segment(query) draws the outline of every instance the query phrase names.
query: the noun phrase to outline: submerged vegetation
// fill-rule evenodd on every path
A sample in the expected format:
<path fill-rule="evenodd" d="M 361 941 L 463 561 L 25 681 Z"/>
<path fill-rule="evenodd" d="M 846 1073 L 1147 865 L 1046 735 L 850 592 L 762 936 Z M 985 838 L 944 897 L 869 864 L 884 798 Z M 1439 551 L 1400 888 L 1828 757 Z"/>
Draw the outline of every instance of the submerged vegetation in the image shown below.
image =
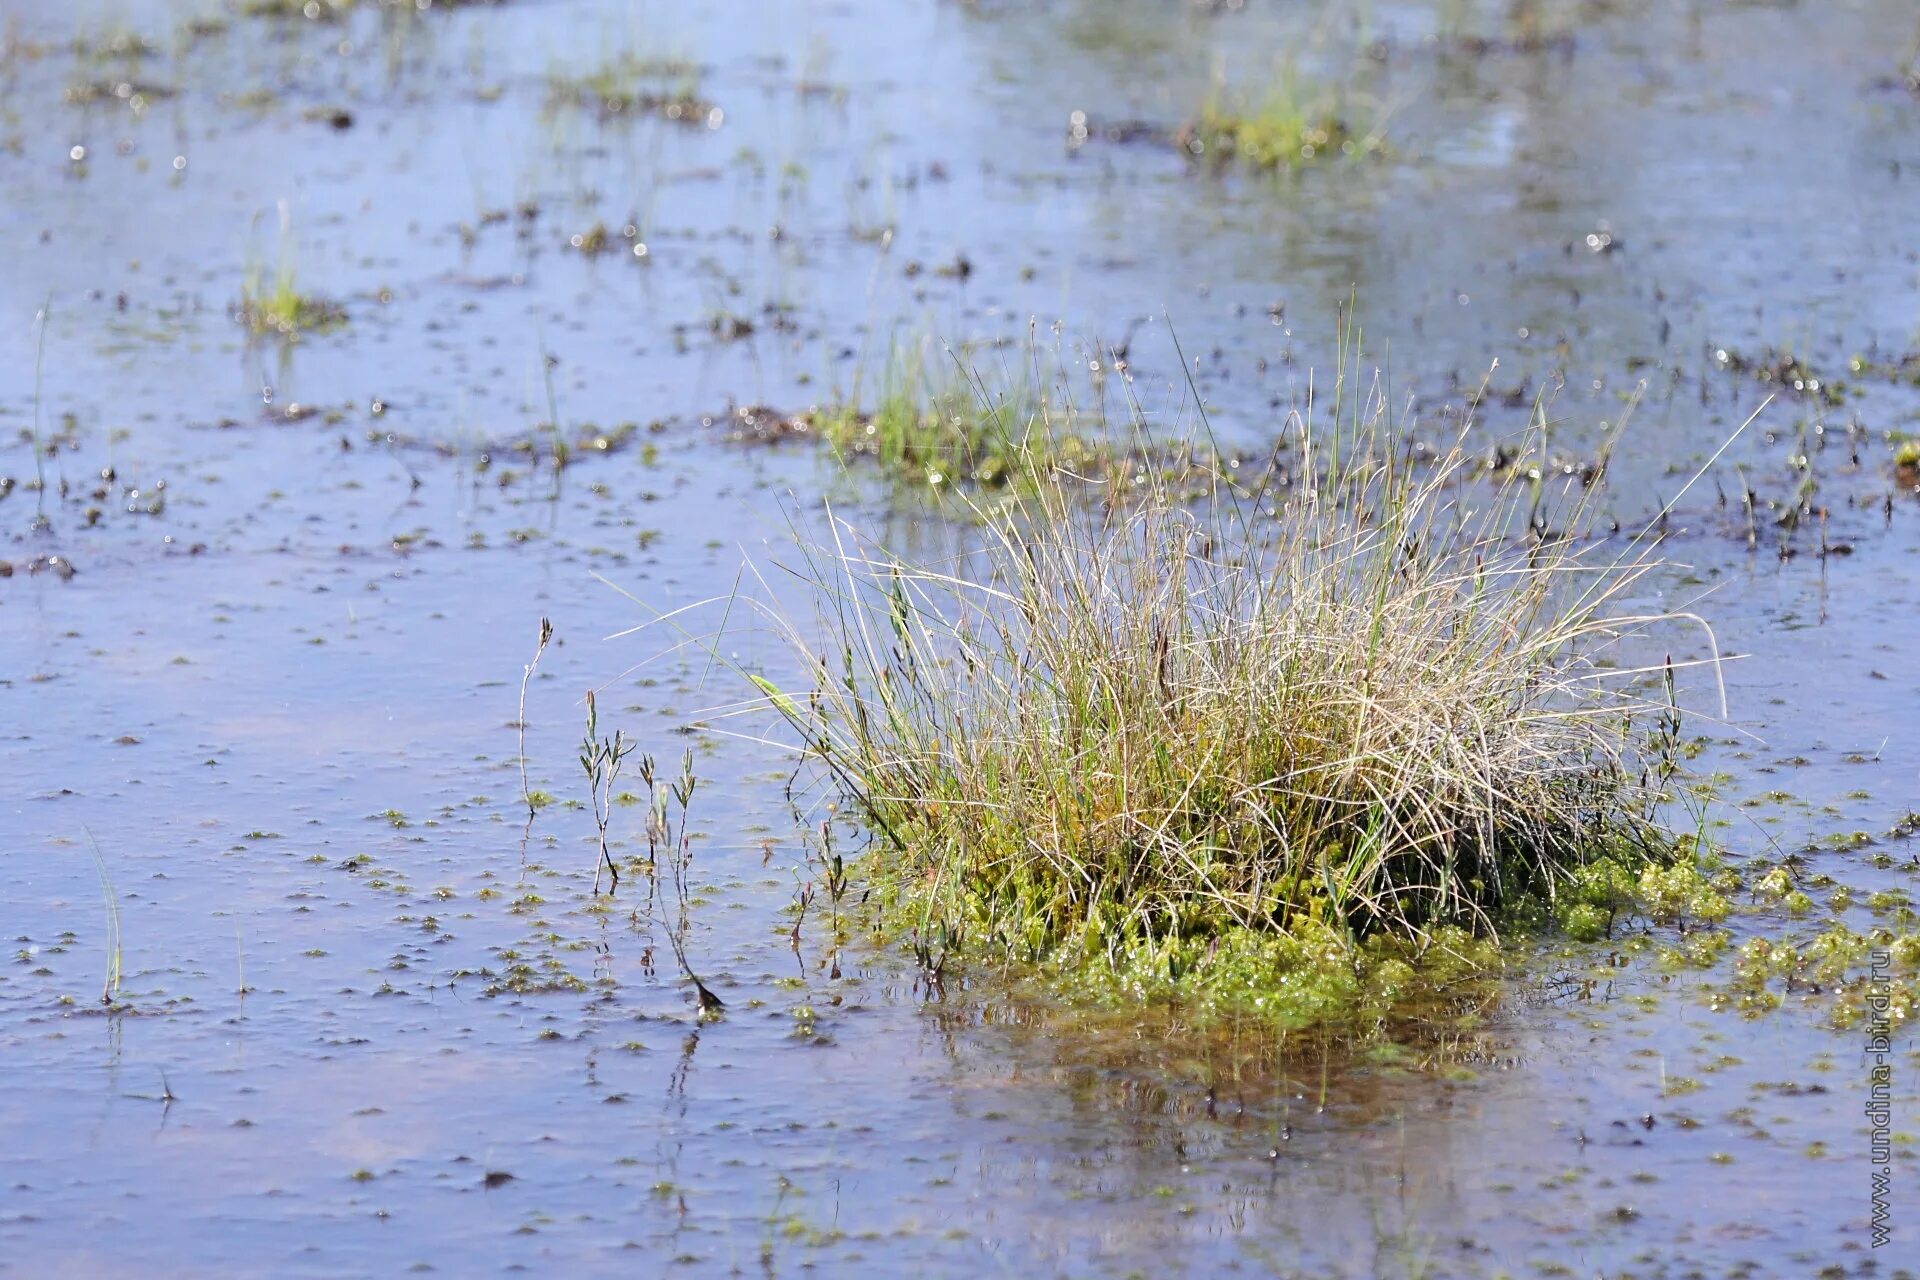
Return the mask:
<path fill-rule="evenodd" d="M 1638 540 L 1605 559 L 1583 537 L 1590 492 L 1575 484 L 1557 500 L 1534 480 L 1510 477 L 1492 498 L 1462 482 L 1474 472 L 1465 432 L 1434 462 L 1394 436 L 1380 395 L 1357 408 L 1344 380 L 1329 422 L 1303 408 L 1256 488 L 1210 473 L 1196 502 L 1194 479 L 1143 470 L 1125 490 L 1063 470 L 1028 470 L 1013 502 L 987 511 L 970 547 L 935 565 L 902 559 L 836 517 L 824 537 L 801 536 L 797 574 L 816 594 L 817 629 L 768 608 L 805 660 L 809 687 L 793 691 L 750 677 L 882 841 L 867 870 L 924 959 L 958 949 L 1126 998 L 1169 997 L 1300 1025 L 1388 1007 L 1491 969 L 1500 926 L 1533 919 L 1589 866 L 1616 867 L 1636 881 L 1671 848 L 1651 820 L 1670 704 L 1636 689 L 1636 671 L 1604 653 L 1651 623 L 1623 598 L 1655 562 Z M 1045 413 L 1017 422 L 1025 440 L 1047 437 Z M 1048 449 L 1030 444 L 1011 455 L 1024 466 Z"/>
<path fill-rule="evenodd" d="M 1730 971 L 1712 993 L 1713 1008 L 1732 1009 L 1748 1017 L 1764 1017 L 1792 1002 L 1810 1007 L 1831 1026 L 1842 1031 L 1879 1017 L 1892 1027 L 1909 1027 L 1920 1013 L 1920 933 L 1911 917 L 1876 923 L 1862 933 L 1840 919 L 1828 920 L 1815 931 L 1790 934 L 1761 934 L 1747 938 L 1733 954 Z"/>
<path fill-rule="evenodd" d="M 1614 937 L 1626 920 L 1637 918 L 1664 924 L 1712 928 L 1726 919 L 1732 906 L 1708 869 L 1692 858 L 1677 859 L 1668 865 L 1644 864 L 1636 868 L 1612 857 L 1603 857 L 1576 869 L 1557 896 L 1557 919 L 1566 934 L 1577 941 L 1592 942 Z M 1692 853 L 1693 843 L 1691 838 L 1680 843 L 1681 851 Z"/>

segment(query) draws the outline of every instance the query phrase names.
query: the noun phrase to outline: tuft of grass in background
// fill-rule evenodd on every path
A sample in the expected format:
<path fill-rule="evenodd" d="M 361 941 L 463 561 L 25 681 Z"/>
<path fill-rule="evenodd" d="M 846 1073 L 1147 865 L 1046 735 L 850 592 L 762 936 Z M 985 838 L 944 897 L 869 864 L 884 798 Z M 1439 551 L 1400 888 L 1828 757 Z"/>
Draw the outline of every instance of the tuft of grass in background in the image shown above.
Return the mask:
<path fill-rule="evenodd" d="M 503 4 L 508 0 L 241 0 L 236 11 L 244 17 L 321 22 L 342 21 L 361 7 L 387 9 L 405 15 L 423 13 L 429 9 L 450 10 L 458 8 L 487 7 Z"/>
<path fill-rule="evenodd" d="M 1353 118 L 1351 105 L 1334 92 L 1305 86 L 1295 69 L 1288 67 L 1266 93 L 1258 97 L 1231 93 L 1218 84 L 1195 120 L 1180 130 L 1175 140 L 1191 157 L 1218 165 L 1238 163 L 1256 171 L 1282 171 L 1337 158 L 1378 156 L 1385 149 L 1381 124 L 1362 125 Z"/>
<path fill-rule="evenodd" d="M 1024 370 L 991 386 L 944 350 L 936 352 L 930 342 L 892 344 L 876 389 L 868 399 L 858 378 L 848 399 L 811 412 L 805 420 L 843 459 L 867 455 L 889 470 L 934 488 L 968 484 L 991 489 L 1060 467 L 1102 469 L 1111 462 L 1109 447 L 1087 430 L 1084 416 L 1053 403 L 1034 373 Z"/>
<path fill-rule="evenodd" d="M 292 338 L 304 332 L 324 331 L 345 324 L 347 317 L 344 308 L 332 301 L 299 292 L 292 268 L 284 263 L 269 282 L 258 269 L 250 270 L 242 292 L 238 318 L 256 335 L 272 334 Z"/>
<path fill-rule="evenodd" d="M 724 111 L 702 95 L 699 65 L 683 58 L 649 59 L 625 50 L 597 66 L 580 70 L 556 68 L 547 77 L 547 110 L 570 108 L 591 111 L 603 121 L 652 116 L 674 123 L 717 130 L 724 122 Z"/>
<path fill-rule="evenodd" d="M 243 17 L 288 20 L 302 19 L 312 22 L 331 22 L 341 20 L 356 8 L 356 0 L 242 0 L 237 12 Z"/>
<path fill-rule="evenodd" d="M 1028 488 L 1066 476 L 1101 480 L 1122 491 L 1147 483 L 1149 470 L 1166 479 L 1194 474 L 1197 443 L 1188 440 L 1173 448 L 1161 447 L 1137 430 L 1134 422 L 1109 417 L 1107 379 L 1126 367 L 1112 352 L 1083 353 L 1077 360 L 1058 350 L 1048 355 L 1032 338 L 1020 361 L 984 371 L 963 352 L 928 340 L 893 342 L 874 386 L 860 373 L 847 396 L 766 429 L 754 415 L 748 431 L 763 440 L 810 432 L 826 442 L 844 464 L 867 458 L 895 479 L 939 493 L 960 492 L 973 497 Z M 1097 370 L 1082 387 L 1072 372 L 1091 365 Z"/>
<path fill-rule="evenodd" d="M 758 601 L 805 666 L 804 688 L 747 676 L 880 839 L 865 869 L 925 962 L 953 951 L 1010 963 L 1068 989 L 1311 1024 L 1404 1007 L 1495 969 L 1503 921 L 1544 918 L 1560 888 L 1600 861 L 1634 874 L 1664 861 L 1672 845 L 1652 820 L 1659 789 L 1648 766 L 1671 708 L 1635 688 L 1648 673 L 1608 653 L 1661 618 L 1635 612 L 1626 598 L 1656 562 L 1641 538 L 1613 551 L 1586 536 L 1591 491 L 1548 492 L 1538 478 L 1508 475 L 1491 494 L 1478 484 L 1469 427 L 1430 461 L 1394 430 L 1382 395 L 1354 396 L 1343 377 L 1328 421 L 1307 403 L 1252 489 L 1219 476 L 1143 471 L 1125 487 L 1031 463 L 1056 444 L 1025 439 L 1016 501 L 984 508 L 966 549 L 934 563 L 898 556 L 831 512 L 820 537 L 796 528 L 796 575 L 818 607 L 809 624 Z"/>
<path fill-rule="evenodd" d="M 345 309 L 336 302 L 299 290 L 293 257 L 290 212 L 284 200 L 279 207 L 280 235 L 279 261 L 270 278 L 259 262 L 249 264 L 236 317 L 255 335 L 276 334 L 289 340 L 304 332 L 324 331 L 345 324 L 348 318 Z"/>

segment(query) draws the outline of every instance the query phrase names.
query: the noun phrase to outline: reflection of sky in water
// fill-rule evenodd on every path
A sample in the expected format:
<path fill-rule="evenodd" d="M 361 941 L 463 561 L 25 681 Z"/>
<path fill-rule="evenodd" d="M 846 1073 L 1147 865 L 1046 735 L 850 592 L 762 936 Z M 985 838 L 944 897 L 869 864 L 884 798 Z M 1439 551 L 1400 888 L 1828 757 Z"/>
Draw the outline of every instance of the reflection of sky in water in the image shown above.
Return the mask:
<path fill-rule="evenodd" d="M 1284 1076 L 1248 1071 L 1222 1046 L 1085 1031 L 963 991 L 926 1007 L 891 957 L 863 953 L 835 983 L 812 933 L 795 956 L 784 911 L 805 871 L 779 753 L 681 726 L 735 696 L 691 648 L 621 675 L 666 644 L 600 641 L 638 613 L 593 573 L 670 607 L 728 589 L 742 549 L 766 561 L 783 534 L 780 496 L 870 498 L 804 452 L 729 449 L 692 420 L 736 400 L 794 407 L 829 398 L 891 331 L 1040 339 L 1065 362 L 1130 332 L 1142 400 L 1179 414 L 1169 315 L 1226 432 L 1260 442 L 1332 348 L 1333 317 L 1356 288 L 1369 340 L 1431 431 L 1499 358 L 1489 430 L 1512 428 L 1555 368 L 1570 454 L 1647 379 L 1611 497 L 1628 522 L 1658 508 L 1767 391 L 1756 380 L 1702 371 L 1704 347 L 1789 346 L 1825 367 L 1914 340 L 1907 206 L 1919 110 L 1874 84 L 1909 13 L 1868 0 L 1821 10 L 1625 5 L 1576 26 L 1573 54 L 1441 54 L 1431 5 L 1376 5 L 1354 91 L 1391 105 L 1396 160 L 1269 181 L 1195 176 L 1149 144 L 1064 149 L 1067 113 L 1178 124 L 1221 64 L 1237 83 L 1295 47 L 1308 71 L 1339 71 L 1357 36 L 1305 5 L 1212 17 L 1157 5 L 960 6 L 700 8 L 523 5 L 319 26 L 243 23 L 140 70 L 189 89 L 146 112 L 61 101 L 86 66 L 59 48 L 0 75 L 1 234 L 0 475 L 31 476 L 33 312 L 51 294 L 43 418 L 75 413 L 78 438 L 47 464 L 71 494 L 39 533 L 27 489 L 0 501 L 0 633 L 0 930 L 11 954 L 0 974 L 0 1138 L 15 1157 L 0 1196 L 0 1273 L 473 1271 L 503 1263 L 594 1270 L 820 1268 L 839 1273 L 1309 1272 L 1483 1274 L 1547 1259 L 1614 1270 L 1644 1256 L 1711 1269 L 1836 1253 L 1861 1208 L 1853 1047 L 1799 1014 L 1743 1023 L 1639 961 L 1591 1003 L 1514 998 L 1467 1080 L 1301 1056 Z M 1861 378 L 1863 395 L 1833 410 L 1782 401 L 1731 454 L 1769 494 L 1792 491 L 1803 427 L 1829 428 L 1815 474 L 1849 558 L 1747 556 L 1734 477 L 1705 481 L 1677 512 L 1663 602 L 1709 588 L 1738 730 L 1696 724 L 1735 796 L 1788 791 L 1796 800 L 1737 810 L 1728 843 L 1749 854 L 1892 825 L 1920 784 L 1907 637 L 1917 600 L 1911 502 L 1884 518 L 1886 429 L 1911 424 L 1913 392 Z M 555 805 L 525 835 L 515 763 L 518 680 L 542 614 L 560 628 L 529 701 L 533 785 L 571 798 L 584 690 L 664 761 L 698 750 L 695 953 L 732 1013 L 697 1030 L 661 939 L 581 906 L 595 856 L 586 813 Z M 692 60 L 727 122 L 716 132 L 542 114 L 548 73 L 620 49 Z M 227 314 L 250 264 L 278 260 L 277 200 L 288 201 L 301 283 L 342 299 L 351 324 L 285 351 L 244 345 Z M 567 422 L 665 422 L 653 444 L 581 462 L 556 501 L 506 448 L 545 414 L 544 351 Z M 133 1015 L 97 1012 L 104 915 L 88 832 L 114 877 Z M 170 30 L 174 7 L 105 5 L 21 15 L 22 39 L 57 39 L 113 21 Z M 639 223 L 652 265 L 566 251 L 571 234 Z M 104 466 L 169 499 L 152 517 L 84 496 Z M 1829 853 L 1817 865 L 1863 890 L 1912 884 L 1908 873 Z M 487 994 L 513 966 L 583 988 Z M 749 632 L 729 646 L 778 677 L 778 646 Z M 55 551 L 81 568 L 68 583 L 25 567 Z M 754 322 L 751 340 L 716 341 L 721 314 Z M 1620 251 L 1584 247 L 1604 222 Z"/>
<path fill-rule="evenodd" d="M 1442 163 L 1500 168 L 1515 164 L 1522 142 L 1521 136 L 1525 121 L 1521 113 L 1513 108 L 1495 108 L 1487 110 L 1477 126 L 1460 137 L 1443 141 L 1434 148 L 1433 157 Z"/>

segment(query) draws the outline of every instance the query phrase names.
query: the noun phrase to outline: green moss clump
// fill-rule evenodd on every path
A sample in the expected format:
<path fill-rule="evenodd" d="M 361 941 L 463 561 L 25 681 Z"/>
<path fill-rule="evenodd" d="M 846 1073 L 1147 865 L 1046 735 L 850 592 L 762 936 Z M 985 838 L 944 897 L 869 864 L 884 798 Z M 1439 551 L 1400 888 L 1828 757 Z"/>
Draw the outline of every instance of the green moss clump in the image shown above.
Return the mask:
<path fill-rule="evenodd" d="M 1441 1016 L 1457 1026 L 1462 1011 L 1491 1002 L 1504 967 L 1498 943 L 1456 927 L 1444 926 L 1423 942 L 1381 934 L 1361 940 L 1322 919 L 1306 919 L 1284 933 L 1238 928 L 1184 938 L 1144 939 L 1107 953 L 1056 953 L 1043 968 L 1052 989 L 1098 1005 L 1139 1002 L 1177 1006 L 1188 1019 L 1202 1023 L 1251 1017 L 1283 1031 L 1330 1025 L 1378 1028 Z"/>
<path fill-rule="evenodd" d="M 1616 858 L 1605 857 L 1575 869 L 1559 893 L 1557 915 L 1562 928 L 1575 941 L 1592 942 L 1611 937 L 1617 921 L 1637 907 L 1636 876 Z"/>
<path fill-rule="evenodd" d="M 1726 920 L 1732 907 L 1714 876 L 1712 867 L 1699 857 L 1692 839 L 1678 841 L 1670 859 L 1650 859 L 1645 853 L 1608 856 L 1575 869 L 1557 891 L 1555 916 L 1564 934 L 1584 944 L 1612 937 L 1621 923 L 1635 918 L 1658 925 L 1709 928 Z"/>
<path fill-rule="evenodd" d="M 1751 939 L 1739 949 L 1728 990 L 1740 1010 L 1752 1016 L 1778 1009 L 1791 999 L 1823 1011 L 1828 1022 L 1839 1030 L 1853 1028 L 1877 1011 L 1871 1002 L 1885 999 L 1885 1015 L 1895 1029 L 1906 1026 L 1920 1011 L 1920 934 L 1879 928 L 1862 935 L 1835 921 L 1805 941 L 1764 937 Z M 1874 971 L 1872 964 L 1875 953 L 1886 953 L 1893 962 L 1893 971 Z"/>
<path fill-rule="evenodd" d="M 1778 902 L 1795 890 L 1790 872 L 1783 866 L 1772 868 L 1753 885 L 1753 893 L 1756 898 L 1763 901 Z"/>
<path fill-rule="evenodd" d="M 1920 933 L 1906 933 L 1892 939 L 1888 948 L 1895 963 L 1909 970 L 1920 969 Z"/>
<path fill-rule="evenodd" d="M 1677 861 L 1667 867 L 1647 866 L 1641 873 L 1638 884 L 1639 896 L 1652 920 L 1664 924 L 1690 923 L 1710 926 L 1724 921 L 1731 909 L 1727 900 L 1710 882 L 1696 861 Z"/>

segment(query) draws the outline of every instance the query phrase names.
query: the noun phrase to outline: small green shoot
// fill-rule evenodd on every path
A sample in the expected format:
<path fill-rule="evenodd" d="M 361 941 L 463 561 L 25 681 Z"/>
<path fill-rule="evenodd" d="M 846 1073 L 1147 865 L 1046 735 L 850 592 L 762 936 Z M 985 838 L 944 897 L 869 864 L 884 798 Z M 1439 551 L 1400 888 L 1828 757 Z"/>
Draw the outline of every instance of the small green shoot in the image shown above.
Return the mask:
<path fill-rule="evenodd" d="M 108 933 L 108 961 L 101 1000 L 102 1005 L 112 1006 L 119 995 L 122 979 L 122 958 L 121 925 L 117 894 L 102 851 L 90 830 L 86 830 L 87 839 L 99 879 L 107 917 Z"/>
<path fill-rule="evenodd" d="M 579 759 L 590 785 L 590 805 L 598 833 L 600 863 L 596 867 L 594 893 L 598 894 L 600 874 L 603 869 L 611 876 L 609 892 L 618 891 L 619 869 L 610 852 L 608 833 L 616 791 L 616 783 L 626 758 L 636 748 L 618 728 L 610 738 L 600 738 L 597 727 L 597 697 L 590 689 L 586 695 L 587 725 Z"/>

